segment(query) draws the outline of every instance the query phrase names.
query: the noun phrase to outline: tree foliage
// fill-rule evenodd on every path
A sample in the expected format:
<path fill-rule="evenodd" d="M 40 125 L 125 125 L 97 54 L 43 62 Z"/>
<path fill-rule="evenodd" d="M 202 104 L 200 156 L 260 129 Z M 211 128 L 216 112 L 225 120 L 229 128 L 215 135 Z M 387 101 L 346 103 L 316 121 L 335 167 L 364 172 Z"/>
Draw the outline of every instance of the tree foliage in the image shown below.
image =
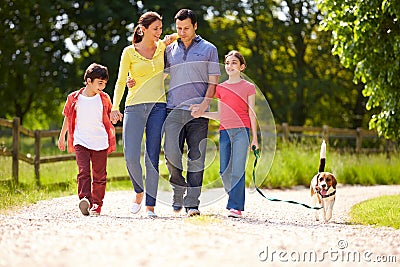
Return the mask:
<path fill-rule="evenodd" d="M 268 100 L 278 123 L 286 122 L 297 125 L 319 125 L 326 124 L 337 127 L 362 127 L 366 121 L 365 108 L 365 99 L 362 95 L 363 83 L 354 86 L 352 69 L 348 70 L 339 64 L 338 57 L 331 55 L 330 32 L 318 32 L 318 26 L 322 18 L 313 0 L 212 0 L 179 0 L 175 1 L 155 0 L 150 1 L 62 0 L 47 1 L 41 0 L 5 0 L 0 5 L 1 22 L 0 29 L 4 33 L 0 49 L 0 92 L 1 102 L 0 117 L 19 116 L 27 127 L 34 120 L 40 121 L 43 127 L 49 127 L 50 122 L 61 123 L 61 109 L 68 93 L 82 86 L 84 70 L 92 61 L 108 66 L 110 78 L 106 91 L 112 95 L 117 75 L 120 56 L 124 47 L 130 44 L 132 30 L 140 15 L 146 11 L 157 11 L 163 16 L 164 34 L 174 31 L 174 16 L 180 8 L 189 8 L 195 11 L 198 17 L 198 28 L 197 33 L 217 46 L 222 64 L 223 57 L 230 49 L 237 49 L 245 55 L 248 65 L 245 74 L 255 81 Z"/>
<path fill-rule="evenodd" d="M 387 138 L 400 138 L 400 30 L 399 20 L 400 14 L 400 2 L 385 0 L 357 0 L 353 1 L 339 0 L 319 0 L 319 7 L 325 15 L 322 25 L 325 30 L 332 31 L 333 53 L 339 56 L 342 64 L 346 67 L 354 70 L 355 80 L 365 84 L 364 95 L 368 97 L 367 109 L 378 108 L 369 123 L 371 128 L 376 128 L 379 134 Z"/>
<path fill-rule="evenodd" d="M 322 18 L 314 1 L 308 0 L 301 1 L 297 0 L 281 1 L 251 0 L 245 1 L 237 0 L 235 1 L 216 1 L 213 11 L 216 14 L 212 26 L 217 33 L 214 41 L 226 51 L 230 49 L 238 49 L 245 54 L 248 62 L 247 75 L 253 78 L 267 98 L 271 106 L 278 123 L 287 122 L 296 125 L 318 125 L 327 124 L 338 127 L 360 127 L 366 122 L 365 115 L 365 100 L 361 93 L 362 88 L 352 83 L 353 76 L 351 72 L 340 66 L 338 58 L 331 55 L 330 34 L 318 31 L 319 24 Z"/>
<path fill-rule="evenodd" d="M 0 5 L 1 22 L 0 27 L 2 34 L 2 41 L 0 51 L 0 96 L 2 100 L 0 104 L 0 117 L 17 116 L 23 120 L 27 113 L 33 110 L 39 113 L 47 113 L 50 118 L 58 110 L 62 93 L 59 86 L 62 79 L 68 79 L 69 67 L 61 58 L 68 52 L 64 44 L 65 32 L 63 25 L 64 19 L 60 15 L 65 7 L 63 1 L 28 0 L 22 1 L 3 0 Z"/>

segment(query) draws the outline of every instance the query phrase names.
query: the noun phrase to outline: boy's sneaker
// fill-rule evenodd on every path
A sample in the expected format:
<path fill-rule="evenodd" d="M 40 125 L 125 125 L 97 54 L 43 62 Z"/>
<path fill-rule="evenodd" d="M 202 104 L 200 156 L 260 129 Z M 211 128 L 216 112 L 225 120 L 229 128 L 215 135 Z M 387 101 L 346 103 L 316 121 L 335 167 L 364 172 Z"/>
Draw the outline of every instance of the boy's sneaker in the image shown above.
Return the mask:
<path fill-rule="evenodd" d="M 242 216 L 242 214 L 240 210 L 230 209 L 228 215 L 228 217 L 237 218 L 241 218 Z"/>
<path fill-rule="evenodd" d="M 92 208 L 90 210 L 90 215 L 93 216 L 99 216 L 101 212 L 101 206 L 97 204 L 93 204 Z"/>
<path fill-rule="evenodd" d="M 82 198 L 79 203 L 79 208 L 83 215 L 88 216 L 89 214 L 90 203 L 88 199 L 86 198 Z"/>

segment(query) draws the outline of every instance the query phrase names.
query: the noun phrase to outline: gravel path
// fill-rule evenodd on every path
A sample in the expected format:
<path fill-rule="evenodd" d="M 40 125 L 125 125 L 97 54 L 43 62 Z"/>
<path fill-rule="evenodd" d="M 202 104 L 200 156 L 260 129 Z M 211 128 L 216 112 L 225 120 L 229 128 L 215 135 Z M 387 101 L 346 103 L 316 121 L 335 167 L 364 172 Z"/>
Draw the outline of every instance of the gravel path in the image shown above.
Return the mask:
<path fill-rule="evenodd" d="M 354 262 L 371 263 L 367 266 L 397 266 L 400 261 L 400 231 L 391 228 L 354 225 L 348 224 L 348 212 L 351 206 L 366 199 L 382 195 L 400 194 L 400 186 L 339 186 L 332 220 L 327 224 L 314 221 L 313 212 L 301 206 L 280 202 L 269 202 L 255 192 L 246 192 L 246 207 L 245 218 L 239 219 L 227 218 L 225 208 L 227 197 L 201 208 L 202 216 L 187 219 L 183 212 L 177 215 L 173 214 L 170 207 L 161 203 L 156 208 L 158 219 L 147 218 L 144 209 L 137 215 L 129 214 L 129 208 L 134 194 L 130 191 L 107 192 L 101 217 L 83 217 L 77 207 L 77 196 L 64 197 L 46 201 L 42 201 L 13 213 L 0 216 L 0 266 L 42 266 L 97 266 L 207 266 L 281 266 L 285 261 L 299 266 L 310 266 L 310 262 L 319 262 L 329 266 L 354 266 Z M 270 196 L 309 203 L 309 189 L 301 187 L 289 190 L 272 190 L 264 191 Z M 216 193 L 222 193 L 219 189 L 203 191 L 204 198 Z"/>

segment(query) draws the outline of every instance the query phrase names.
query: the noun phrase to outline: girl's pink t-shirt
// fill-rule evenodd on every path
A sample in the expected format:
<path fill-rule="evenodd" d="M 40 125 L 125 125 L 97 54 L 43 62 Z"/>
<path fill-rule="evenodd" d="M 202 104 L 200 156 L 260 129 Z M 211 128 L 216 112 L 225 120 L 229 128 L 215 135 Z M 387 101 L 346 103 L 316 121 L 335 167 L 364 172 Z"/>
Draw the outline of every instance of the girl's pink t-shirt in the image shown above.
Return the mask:
<path fill-rule="evenodd" d="M 216 86 L 216 97 L 220 100 L 221 104 L 220 117 L 220 130 L 245 127 L 250 129 L 250 122 L 248 102 L 248 96 L 256 94 L 255 85 L 243 79 L 239 83 L 232 84 L 224 82 Z"/>

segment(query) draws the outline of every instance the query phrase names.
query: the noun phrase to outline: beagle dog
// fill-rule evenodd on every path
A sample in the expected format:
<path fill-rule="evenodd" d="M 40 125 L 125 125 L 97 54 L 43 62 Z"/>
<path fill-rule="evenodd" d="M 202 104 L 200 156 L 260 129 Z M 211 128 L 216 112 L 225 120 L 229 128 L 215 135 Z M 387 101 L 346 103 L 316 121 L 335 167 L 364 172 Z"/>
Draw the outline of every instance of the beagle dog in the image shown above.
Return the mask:
<path fill-rule="evenodd" d="M 318 202 L 322 207 L 322 214 L 324 222 L 327 223 L 331 219 L 333 207 L 335 202 L 335 198 L 337 181 L 335 177 L 332 173 L 324 171 L 326 156 L 326 145 L 324 139 L 321 145 L 319 172 L 311 179 L 310 189 L 313 206 L 315 206 Z M 315 218 L 317 221 L 319 220 L 318 211 L 317 209 L 315 212 Z"/>

